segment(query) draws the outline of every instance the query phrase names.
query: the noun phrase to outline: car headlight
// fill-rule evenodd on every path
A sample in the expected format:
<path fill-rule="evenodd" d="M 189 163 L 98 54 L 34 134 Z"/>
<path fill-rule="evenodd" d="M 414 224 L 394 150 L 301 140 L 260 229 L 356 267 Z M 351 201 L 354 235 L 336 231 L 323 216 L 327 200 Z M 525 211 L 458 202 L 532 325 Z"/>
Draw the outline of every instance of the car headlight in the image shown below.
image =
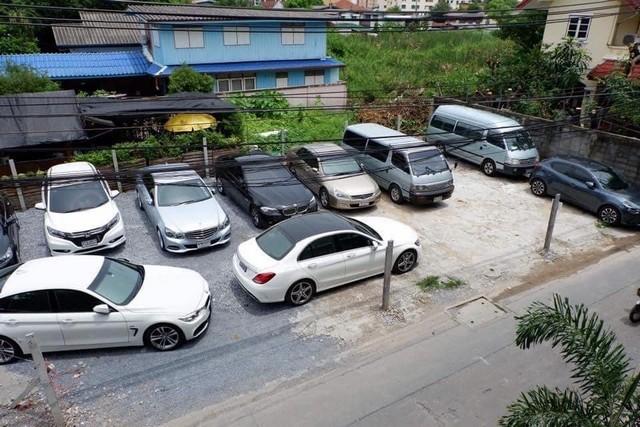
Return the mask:
<path fill-rule="evenodd" d="M 270 207 L 264 206 L 262 207 L 260 207 L 260 211 L 266 214 L 271 214 L 278 213 L 278 209 Z"/>
<path fill-rule="evenodd" d="M 336 189 L 334 189 L 334 195 L 339 198 L 348 198 L 350 197 L 346 194 Z"/>
<path fill-rule="evenodd" d="M 48 233 L 53 236 L 59 237 L 62 238 L 66 238 L 66 233 L 63 232 L 52 228 L 48 226 L 46 228 Z"/>
<path fill-rule="evenodd" d="M 226 214 L 221 227 L 224 228 L 228 227 L 230 224 L 230 220 L 228 216 Z"/>
<path fill-rule="evenodd" d="M 106 227 L 107 229 L 111 229 L 114 226 L 119 222 L 121 218 L 119 213 L 117 213 L 115 217 L 108 223 Z"/>
<path fill-rule="evenodd" d="M 510 159 L 505 162 L 512 165 L 519 165 L 521 163 L 520 159 Z"/>
<path fill-rule="evenodd" d="M 7 261 L 13 257 L 13 253 L 14 254 L 12 249 L 10 245 L 5 252 L 0 258 L 0 263 L 3 263 Z"/>
<path fill-rule="evenodd" d="M 316 205 L 317 204 L 317 200 L 316 200 L 315 196 L 312 196 L 309 202 L 309 205 L 312 206 Z"/>
<path fill-rule="evenodd" d="M 190 322 L 194 320 L 199 316 L 202 309 L 199 309 L 195 311 L 186 315 L 186 316 L 179 318 L 179 320 L 186 322 Z"/>
<path fill-rule="evenodd" d="M 181 239 L 185 237 L 184 233 L 179 232 L 169 229 L 171 228 L 165 227 L 165 234 L 167 237 L 177 239 Z"/>
<path fill-rule="evenodd" d="M 429 187 L 428 185 L 412 185 L 410 189 L 412 191 L 428 191 Z"/>

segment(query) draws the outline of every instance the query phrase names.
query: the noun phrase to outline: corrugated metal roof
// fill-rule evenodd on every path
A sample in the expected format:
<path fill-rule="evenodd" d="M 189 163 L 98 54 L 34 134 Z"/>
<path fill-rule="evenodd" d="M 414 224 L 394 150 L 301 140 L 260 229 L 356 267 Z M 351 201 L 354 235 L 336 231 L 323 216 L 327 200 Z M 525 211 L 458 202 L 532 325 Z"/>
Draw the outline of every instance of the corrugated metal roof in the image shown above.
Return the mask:
<path fill-rule="evenodd" d="M 245 8 L 229 8 L 206 6 L 151 5 L 143 5 L 135 4 L 128 7 L 127 11 L 137 13 L 143 21 L 152 22 L 185 22 L 204 21 L 227 20 L 233 19 L 240 20 L 244 19 L 261 20 L 296 19 L 336 19 L 339 14 L 333 13 L 304 10 L 280 9 L 275 10 L 271 9 L 267 10 L 263 9 Z"/>
<path fill-rule="evenodd" d="M 260 61 L 246 62 L 224 63 L 200 64 L 191 64 L 190 67 L 201 73 L 233 73 L 244 72 L 267 71 L 282 71 L 308 69 L 324 69 L 344 66 L 345 65 L 341 62 L 331 58 L 325 59 L 297 60 L 269 61 Z M 180 66 L 167 66 L 157 74 L 163 76 L 169 75 Z"/>
<path fill-rule="evenodd" d="M 87 52 L 25 54 L 9 55 L 0 55 L 0 70 L 4 68 L 7 63 L 12 63 L 31 67 L 55 80 L 110 77 L 145 76 L 150 64 L 141 51 L 124 51 L 122 52 Z"/>
<path fill-rule="evenodd" d="M 588 73 L 587 78 L 593 80 L 605 78 L 614 73 L 619 73 L 623 74 L 625 70 L 624 62 L 612 59 L 606 59 L 595 67 Z M 640 64 L 635 64 L 632 68 L 627 77 L 630 79 L 640 79 Z"/>
<path fill-rule="evenodd" d="M 144 25 L 140 22 L 139 18 L 134 15 L 122 13 L 112 13 L 92 12 L 80 11 L 80 17 L 83 22 L 80 24 L 53 25 L 52 28 L 56 44 L 59 47 L 102 46 L 139 45 L 144 43 Z"/>

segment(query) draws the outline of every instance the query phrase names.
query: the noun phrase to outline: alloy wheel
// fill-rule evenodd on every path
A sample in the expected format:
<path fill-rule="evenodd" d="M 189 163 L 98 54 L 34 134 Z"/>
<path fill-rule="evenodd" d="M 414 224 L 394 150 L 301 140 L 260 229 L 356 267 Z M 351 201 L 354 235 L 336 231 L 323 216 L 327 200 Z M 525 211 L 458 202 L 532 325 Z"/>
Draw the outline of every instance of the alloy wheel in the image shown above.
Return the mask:
<path fill-rule="evenodd" d="M 543 196 L 546 192 L 546 186 L 544 182 L 542 180 L 538 179 L 534 179 L 531 183 L 530 187 L 533 194 L 537 196 Z"/>
<path fill-rule="evenodd" d="M 400 203 L 401 199 L 402 199 L 401 190 L 396 185 L 392 185 L 390 191 L 390 196 L 391 198 L 394 203 Z"/>
<path fill-rule="evenodd" d="M 414 265 L 416 260 L 416 256 L 414 252 L 410 251 L 406 251 L 401 254 L 396 263 L 396 267 L 398 272 L 402 273 L 406 273 L 412 269 Z"/>
<path fill-rule="evenodd" d="M 255 227 L 260 228 L 263 226 L 262 218 L 261 217 L 259 212 L 257 208 L 253 207 L 251 210 L 251 215 L 252 221 Z"/>
<path fill-rule="evenodd" d="M 4 364 L 10 362 L 15 358 L 16 354 L 16 350 L 13 344 L 9 341 L 3 338 L 0 338 L 0 364 Z"/>
<path fill-rule="evenodd" d="M 180 335 L 178 331 L 174 328 L 170 326 L 158 326 L 151 331 L 149 335 L 149 342 L 151 346 L 158 350 L 163 351 L 170 350 L 176 347 L 180 342 Z"/>
<path fill-rule="evenodd" d="M 613 225 L 617 223 L 619 219 L 619 215 L 616 209 L 610 206 L 605 206 L 607 207 L 602 208 L 599 215 L 601 221 L 609 225 Z"/>
<path fill-rule="evenodd" d="M 491 176 L 495 173 L 495 164 L 490 160 L 485 160 L 482 165 L 482 167 L 483 171 L 486 175 Z"/>
<path fill-rule="evenodd" d="M 218 193 L 224 195 L 224 188 L 221 181 L 219 180 L 217 180 L 216 183 L 216 188 Z"/>
<path fill-rule="evenodd" d="M 329 206 L 329 197 L 327 191 L 324 189 L 323 188 L 320 192 L 319 197 L 320 195 L 320 202 L 323 208 L 328 208 Z"/>
<path fill-rule="evenodd" d="M 292 304 L 297 305 L 301 305 L 306 303 L 312 298 L 313 294 L 313 286 L 310 282 L 306 281 L 302 281 L 293 285 L 289 293 L 289 298 Z"/>

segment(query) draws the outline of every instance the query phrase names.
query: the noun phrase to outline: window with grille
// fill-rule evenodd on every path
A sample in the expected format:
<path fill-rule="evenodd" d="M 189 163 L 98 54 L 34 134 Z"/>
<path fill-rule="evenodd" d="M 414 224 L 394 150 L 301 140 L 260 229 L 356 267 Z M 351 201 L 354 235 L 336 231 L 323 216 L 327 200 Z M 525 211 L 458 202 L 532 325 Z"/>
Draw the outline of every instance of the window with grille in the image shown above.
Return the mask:
<path fill-rule="evenodd" d="M 570 16 L 567 31 L 567 37 L 574 38 L 578 40 L 586 40 L 588 36 L 591 21 L 591 17 L 587 16 Z"/>
<path fill-rule="evenodd" d="M 216 78 L 217 92 L 244 91 L 252 90 L 256 89 L 256 74 L 236 73 L 238 74 L 227 74 L 217 75 Z"/>

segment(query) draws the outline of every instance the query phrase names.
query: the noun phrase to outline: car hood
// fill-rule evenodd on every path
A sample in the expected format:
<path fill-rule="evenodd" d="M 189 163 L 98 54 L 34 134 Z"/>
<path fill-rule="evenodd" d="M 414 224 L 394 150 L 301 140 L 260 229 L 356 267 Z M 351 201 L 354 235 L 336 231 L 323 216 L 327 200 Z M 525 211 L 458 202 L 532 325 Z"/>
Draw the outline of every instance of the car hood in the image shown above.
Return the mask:
<path fill-rule="evenodd" d="M 193 203 L 174 206 L 158 207 L 159 214 L 164 224 L 173 230 L 181 232 L 188 232 L 217 227 L 223 223 L 226 215 L 214 197 L 204 201 Z"/>
<path fill-rule="evenodd" d="M 627 200 L 636 205 L 640 207 L 640 188 L 634 187 L 629 187 L 628 189 L 615 191 L 616 194 L 620 196 L 625 200 Z"/>
<path fill-rule="evenodd" d="M 376 193 L 379 189 L 378 185 L 366 172 L 361 174 L 340 176 L 331 176 L 323 177 L 323 182 L 325 187 L 332 191 L 336 189 L 341 192 L 351 196 L 373 193 Z"/>
<path fill-rule="evenodd" d="M 281 185 L 267 185 L 259 187 L 252 187 L 250 191 L 253 198 L 259 205 L 271 207 L 278 207 L 289 206 L 294 204 L 306 206 L 314 195 L 309 190 L 296 179 L 292 179 Z"/>
<path fill-rule="evenodd" d="M 119 213 L 118 209 L 114 201 L 110 200 L 109 202 L 95 208 L 69 213 L 56 213 L 47 211 L 45 215 L 45 225 L 60 231 L 70 233 L 90 230 L 105 226 L 108 223 Z"/>
<path fill-rule="evenodd" d="M 145 274 L 144 281 L 139 291 L 132 301 L 126 306 L 127 310 L 135 312 L 174 313 L 185 315 L 201 308 L 209 294 L 208 285 L 204 278 L 197 272 L 181 268 L 151 265 L 145 267 Z"/>
<path fill-rule="evenodd" d="M 444 184 L 448 182 L 453 183 L 453 173 L 449 170 L 444 171 L 433 174 L 425 174 L 418 176 L 413 175 L 413 183 L 417 185 L 429 185 Z"/>
<path fill-rule="evenodd" d="M 357 217 L 358 220 L 368 225 L 376 231 L 382 237 L 383 241 L 394 240 L 394 247 L 406 244 L 413 244 L 418 240 L 418 236 L 415 230 L 405 224 L 388 218 L 380 217 Z"/>

